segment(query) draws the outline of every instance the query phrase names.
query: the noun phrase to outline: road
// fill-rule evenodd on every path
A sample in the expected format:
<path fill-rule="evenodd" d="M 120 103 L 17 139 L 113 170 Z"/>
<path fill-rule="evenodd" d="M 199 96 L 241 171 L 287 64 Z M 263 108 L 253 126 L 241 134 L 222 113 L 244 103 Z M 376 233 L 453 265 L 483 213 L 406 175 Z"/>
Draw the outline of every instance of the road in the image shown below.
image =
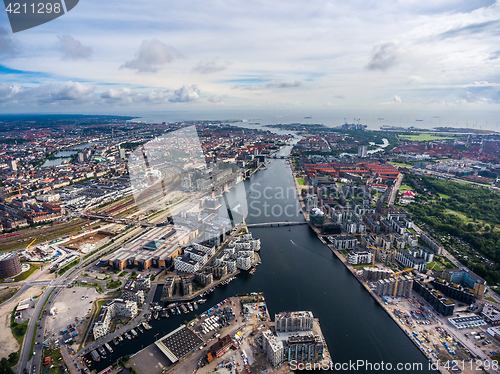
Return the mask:
<path fill-rule="evenodd" d="M 30 319 L 22 347 L 19 362 L 13 369 L 19 374 L 23 373 L 24 368 L 28 368 L 29 374 L 38 374 L 40 371 L 42 344 L 44 340 L 45 322 L 45 316 L 40 319 L 41 328 L 38 328 L 38 322 L 37 318 L 46 307 L 55 301 L 61 290 L 83 273 L 86 267 L 92 264 L 96 258 L 102 256 L 102 251 L 106 251 L 112 248 L 120 245 L 131 236 L 137 235 L 137 231 L 141 231 L 142 229 L 137 228 L 131 230 L 114 242 L 112 247 L 105 248 L 86 259 L 87 266 L 83 267 L 79 266 L 66 272 L 65 274 L 53 280 L 51 280 L 46 289 L 39 298 L 33 313 L 33 318 Z M 49 270 L 48 266 L 44 271 L 39 274 L 32 280 L 24 283 L 22 288 L 16 295 L 22 290 L 23 292 L 31 287 L 31 283 L 38 284 L 38 282 L 47 282 L 45 281 L 36 281 L 36 279 Z M 40 332 L 35 335 L 35 347 L 33 357 L 29 358 L 31 351 L 31 346 L 34 332 L 37 328 Z M 66 363 L 70 366 L 74 363 Z M 64 259 L 62 257 L 58 262 Z"/>
<path fill-rule="evenodd" d="M 122 329 L 117 329 L 113 332 L 108 334 L 104 337 L 92 343 L 76 353 L 75 358 L 77 359 L 104 344 L 104 343 L 112 341 L 116 337 L 129 330 L 126 329 L 133 328 L 141 322 L 145 320 L 145 317 L 148 312 L 148 306 L 153 300 L 159 282 L 157 280 L 156 282 L 152 282 L 150 290 L 143 306 L 143 310 L 136 317 L 130 321 L 128 325 Z M 88 330 L 88 334 L 92 334 L 92 330 L 90 327 Z"/>

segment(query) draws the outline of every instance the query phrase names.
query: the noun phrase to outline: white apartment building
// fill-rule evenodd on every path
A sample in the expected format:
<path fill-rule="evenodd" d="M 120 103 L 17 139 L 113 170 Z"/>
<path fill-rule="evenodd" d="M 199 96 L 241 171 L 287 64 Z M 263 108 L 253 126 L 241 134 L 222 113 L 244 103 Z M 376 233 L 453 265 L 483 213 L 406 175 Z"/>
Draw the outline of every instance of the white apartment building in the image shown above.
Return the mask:
<path fill-rule="evenodd" d="M 231 260 L 227 260 L 223 261 L 223 264 L 226 265 L 228 274 L 229 273 L 232 273 L 236 271 L 237 269 L 237 261 Z"/>
<path fill-rule="evenodd" d="M 199 251 L 202 251 L 206 253 L 210 256 L 212 256 L 215 252 L 215 248 L 214 246 L 210 247 L 207 247 L 203 245 L 197 243 L 193 243 L 192 246 L 195 249 Z"/>
<path fill-rule="evenodd" d="M 371 263 L 373 259 L 373 253 L 368 251 L 351 251 L 348 255 L 347 260 L 349 264 L 354 265 Z"/>
<path fill-rule="evenodd" d="M 268 359 L 271 365 L 275 367 L 279 366 L 283 361 L 284 353 L 284 349 L 283 342 L 276 337 L 270 330 L 265 330 L 262 335 L 263 339 L 263 348 L 267 353 Z"/>
<path fill-rule="evenodd" d="M 197 250 L 193 248 L 189 248 L 185 250 L 185 255 L 190 257 L 189 258 L 199 263 L 201 266 L 205 264 L 209 259 L 209 255 L 205 252 Z"/>
<path fill-rule="evenodd" d="M 120 299 L 114 299 L 102 307 L 97 321 L 95 323 L 93 329 L 94 340 L 98 340 L 104 336 L 108 333 L 111 326 L 112 319 L 116 316 L 123 316 L 129 318 L 134 318 L 138 314 L 138 310 L 137 303 L 133 301 Z"/>
<path fill-rule="evenodd" d="M 308 311 L 299 311 L 295 312 L 282 312 L 278 314 L 275 314 L 275 332 L 284 332 L 307 331 L 311 331 L 313 327 L 313 316 L 312 312 Z"/>
<path fill-rule="evenodd" d="M 238 257 L 236 261 L 236 266 L 240 269 L 245 270 L 249 270 L 251 266 L 251 264 L 253 260 L 253 254 L 252 256 Z"/>
<path fill-rule="evenodd" d="M 174 257 L 174 269 L 180 272 L 194 273 L 200 269 L 200 264 L 196 261 L 186 256 L 179 256 L 181 255 Z"/>

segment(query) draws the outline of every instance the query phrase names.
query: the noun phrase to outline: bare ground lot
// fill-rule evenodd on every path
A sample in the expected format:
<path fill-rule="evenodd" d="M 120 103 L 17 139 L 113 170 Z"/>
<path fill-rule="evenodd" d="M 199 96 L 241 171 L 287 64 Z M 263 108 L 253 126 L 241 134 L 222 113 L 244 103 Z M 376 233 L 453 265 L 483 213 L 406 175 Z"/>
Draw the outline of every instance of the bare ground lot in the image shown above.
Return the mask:
<path fill-rule="evenodd" d="M 70 241 L 64 244 L 64 246 L 71 249 L 80 250 L 84 249 L 84 246 L 94 245 L 94 248 L 97 248 L 96 242 L 97 243 L 101 240 L 107 237 L 107 235 L 102 234 L 94 232 L 93 232 L 91 237 L 90 234 L 89 234 Z"/>
<path fill-rule="evenodd" d="M 52 240 L 65 235 L 76 234 L 86 222 L 86 221 L 79 219 L 68 223 L 55 223 L 50 225 L 40 226 L 40 228 L 28 228 L 18 231 L 19 235 L 9 237 L 0 239 L 0 251 L 17 250 L 25 248 L 34 238 L 37 238 L 36 243 L 40 244 L 48 240 Z"/>
<path fill-rule="evenodd" d="M 35 295 L 42 292 L 43 288 L 41 287 L 33 287 L 27 292 L 20 296 L 16 297 L 10 302 L 1 308 L 0 309 L 0 328 L 2 332 L 0 335 L 0 357 L 8 357 L 9 354 L 18 350 L 19 350 L 19 345 L 14 337 L 11 332 L 10 325 L 10 321 L 11 313 L 18 303 L 30 295 Z"/>
<path fill-rule="evenodd" d="M 55 334 L 56 336 L 60 336 L 60 331 L 66 330 L 68 325 L 74 324 L 79 334 L 75 341 L 80 342 L 84 337 L 87 325 L 91 321 L 84 318 L 90 315 L 94 303 L 101 295 L 94 288 L 88 287 L 73 287 L 64 289 L 53 303 L 48 305 L 47 309 L 55 307 L 57 311 L 55 315 L 47 317 L 46 330 L 49 335 Z"/>

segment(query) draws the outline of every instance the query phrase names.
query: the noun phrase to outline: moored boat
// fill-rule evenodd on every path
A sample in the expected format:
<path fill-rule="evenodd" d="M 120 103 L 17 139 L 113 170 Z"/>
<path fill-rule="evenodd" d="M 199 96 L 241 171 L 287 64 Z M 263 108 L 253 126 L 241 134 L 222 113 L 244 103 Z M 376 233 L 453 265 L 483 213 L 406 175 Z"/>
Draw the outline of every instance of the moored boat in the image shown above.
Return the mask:
<path fill-rule="evenodd" d="M 109 352 L 112 353 L 113 353 L 113 349 L 111 347 L 108 343 L 105 343 L 104 345 Z"/>

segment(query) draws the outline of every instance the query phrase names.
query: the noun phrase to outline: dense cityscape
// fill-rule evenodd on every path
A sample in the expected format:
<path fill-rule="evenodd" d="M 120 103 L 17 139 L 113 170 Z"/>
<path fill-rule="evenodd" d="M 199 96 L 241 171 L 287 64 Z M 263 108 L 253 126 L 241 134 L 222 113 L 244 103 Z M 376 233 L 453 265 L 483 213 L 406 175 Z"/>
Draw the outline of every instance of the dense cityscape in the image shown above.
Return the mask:
<path fill-rule="evenodd" d="M 229 292 L 239 279 L 266 278 L 258 269 L 265 266 L 272 243 L 256 234 L 276 230 L 293 232 L 303 226 L 317 237 L 315 245 L 324 248 L 342 264 L 428 360 L 427 366 L 414 367 L 410 370 L 476 370 L 494 371 L 500 347 L 498 277 L 496 251 L 478 247 L 470 238 L 495 238 L 498 215 L 499 137 L 495 132 L 444 130 L 395 129 L 367 130 L 363 125 L 346 123 L 335 127 L 297 124 L 263 126 L 236 120 L 146 123 L 134 118 L 34 116 L 31 120 L 4 121 L 1 142 L 1 203 L 0 306 L 5 323 L 1 349 L 3 369 L 20 373 L 111 372 L 163 373 L 170 372 L 285 372 L 310 368 L 334 370 L 342 369 L 321 327 L 329 326 L 328 317 L 297 303 L 295 312 L 276 310 L 276 303 L 260 290 L 236 291 L 219 302 L 212 297 L 220 289 Z M 437 206 L 448 200 L 448 215 L 460 218 L 471 233 L 450 232 L 445 216 L 437 223 L 421 213 L 419 206 Z M 283 192 L 285 185 L 261 185 L 260 178 L 277 166 L 293 176 L 293 193 Z M 459 204 L 463 193 L 486 195 L 493 203 L 471 217 Z M 273 250 L 289 251 L 302 245 L 292 239 Z M 136 339 L 142 342 L 138 350 L 125 344 Z M 296 202 L 291 211 L 285 203 L 285 198 Z M 459 190 L 436 188 L 446 183 Z M 167 318 L 177 322 L 158 327 Z"/>

